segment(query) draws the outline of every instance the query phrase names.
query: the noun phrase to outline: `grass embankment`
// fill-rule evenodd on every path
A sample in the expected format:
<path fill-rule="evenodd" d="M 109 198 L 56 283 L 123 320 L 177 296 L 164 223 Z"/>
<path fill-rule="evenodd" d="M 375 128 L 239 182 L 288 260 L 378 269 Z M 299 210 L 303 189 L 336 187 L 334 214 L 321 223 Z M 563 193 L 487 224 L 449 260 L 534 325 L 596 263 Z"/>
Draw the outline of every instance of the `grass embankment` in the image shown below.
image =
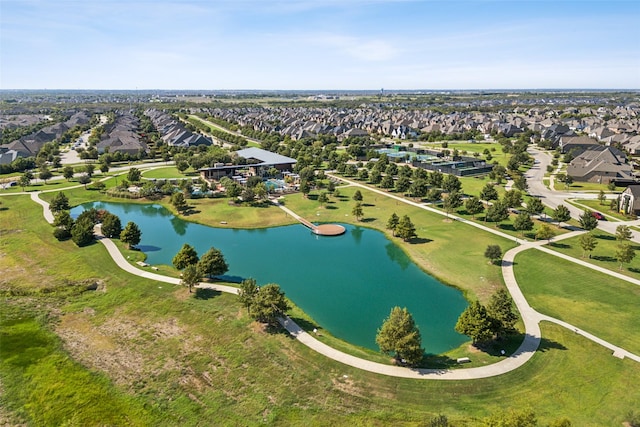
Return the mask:
<path fill-rule="evenodd" d="M 56 242 L 41 215 L 41 209 L 25 196 L 3 199 L 2 241 L 4 254 L 0 261 L 2 272 L 3 305 L 12 309 L 2 311 L 2 340 L 9 339 L 17 345 L 3 346 L 0 365 L 3 387 L 2 406 L 18 421 L 32 424 L 131 425 L 261 424 L 286 425 L 418 425 L 438 413 L 446 413 L 452 421 L 476 420 L 501 409 L 531 407 L 542 423 L 564 416 L 581 426 L 620 425 L 626 412 L 635 408 L 640 371 L 634 362 L 615 359 L 603 348 L 557 326 L 543 324 L 543 346 L 528 364 L 513 372 L 494 378 L 472 381 L 421 381 L 398 379 L 352 369 L 318 355 L 283 333 L 269 334 L 250 320 L 233 295 L 204 293 L 199 298 L 180 287 L 144 280 L 119 270 L 99 243 L 79 249 L 70 242 Z M 55 290 L 99 279 L 106 289 L 70 295 Z M 434 222 L 427 228 L 436 235 L 439 228 L 454 224 Z M 41 293 L 43 286 L 51 288 L 47 298 Z"/>
<path fill-rule="evenodd" d="M 539 251 L 529 250 L 518 255 L 515 260 L 515 271 L 517 281 L 532 307 L 544 314 L 566 321 L 597 336 L 636 354 L 640 354 L 640 314 L 637 309 L 640 302 L 640 286 L 626 282 Z"/>
<path fill-rule="evenodd" d="M 636 279 L 640 279 L 640 257 L 636 256 L 629 264 L 624 264 L 621 271 L 620 264 L 615 255 L 617 250 L 618 242 L 613 235 L 607 233 L 596 229 L 591 232 L 596 239 L 597 245 L 592 253 L 590 258 L 586 257 L 582 258 L 584 254 L 579 242 L 580 237 L 575 237 L 548 245 L 549 248 L 598 266 L 617 272 Z M 640 250 L 640 245 L 632 245 L 636 251 Z"/>

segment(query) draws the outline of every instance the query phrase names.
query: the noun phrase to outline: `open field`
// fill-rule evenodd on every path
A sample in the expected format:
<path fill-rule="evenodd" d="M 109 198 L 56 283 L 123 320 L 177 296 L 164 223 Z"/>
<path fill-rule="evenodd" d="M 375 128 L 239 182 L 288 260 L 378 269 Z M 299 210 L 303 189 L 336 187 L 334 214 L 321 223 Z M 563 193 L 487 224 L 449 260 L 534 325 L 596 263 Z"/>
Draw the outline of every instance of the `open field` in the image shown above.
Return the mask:
<path fill-rule="evenodd" d="M 543 313 L 571 323 L 595 335 L 637 354 L 640 353 L 640 314 L 637 309 L 640 299 L 640 287 L 578 265 L 538 251 L 531 250 L 519 254 L 516 258 L 515 274 L 519 284 L 532 307 Z"/>
<path fill-rule="evenodd" d="M 142 177 L 150 179 L 168 179 L 175 178 L 179 179 L 193 177 L 198 177 L 197 171 L 194 171 L 191 167 L 183 173 L 179 172 L 175 166 L 169 166 L 165 167 L 157 168 L 142 171 Z"/>
<path fill-rule="evenodd" d="M 487 163 L 492 163 L 496 161 L 502 166 L 506 166 L 509 159 L 510 155 L 503 152 L 500 144 L 488 142 L 476 142 L 476 143 L 456 141 L 446 141 L 448 145 L 447 149 L 453 152 L 454 149 L 458 149 L 461 153 L 465 151 L 467 152 L 466 156 L 473 156 L 474 151 L 480 154 L 479 159 L 485 159 L 484 150 L 487 149 L 490 151 L 492 158 Z M 421 147 L 438 149 L 442 148 L 442 142 L 428 143 L 430 142 L 418 142 L 414 145 Z"/>
<path fill-rule="evenodd" d="M 219 424 L 327 425 L 418 425 L 438 413 L 445 413 L 452 421 L 477 420 L 499 409 L 530 407 L 544 423 L 566 415 L 578 426 L 619 425 L 640 396 L 635 392 L 640 373 L 635 362 L 615 359 L 605 349 L 555 325 L 543 324 L 543 348 L 522 369 L 486 380 L 440 382 L 404 380 L 375 375 L 344 366 L 316 354 L 285 335 L 266 333 L 249 319 L 233 295 L 202 293 L 198 299 L 183 288 L 146 281 L 118 270 L 99 243 L 79 250 L 70 242 L 56 242 L 38 207 L 25 196 L 3 197 L 3 247 L 0 268 L 6 272 L 1 283 L 5 303 L 11 307 L 2 318 L 2 334 L 23 345 L 5 347 L 0 367 L 5 393 L 2 403 L 14 416 L 38 424 L 57 424 L 74 416 L 79 424 L 91 425 L 93 420 L 121 423 L 119 416 L 126 415 L 130 425 L 189 425 L 207 420 Z M 452 283 L 464 283 L 470 294 L 482 292 L 478 268 L 498 286 L 501 281 L 498 269 L 475 253 L 496 237 L 470 231 L 463 225 L 364 191 L 365 225 L 384 225 L 390 211 L 410 215 L 423 239 L 432 241 L 402 245 L 411 256 L 426 261 Z M 350 217 L 352 188 L 340 188 L 346 198 L 333 201 L 336 209 L 318 208 L 318 204 L 299 195 L 287 196 L 285 204 L 310 219 L 335 220 Z M 62 375 L 78 379 L 56 395 L 44 380 L 57 359 L 70 362 L 55 365 Z M 95 279 L 105 282 L 105 290 L 69 294 L 63 290 Z M 39 299 L 38 308 L 21 297 L 10 296 L 12 289 Z M 550 256 L 543 270 L 555 271 L 557 259 Z M 42 285 L 50 287 L 49 298 L 40 297 Z M 40 336 L 35 348 L 23 337 Z M 117 407 L 112 419 L 100 416 Z M 73 398 L 80 404 L 66 406 Z"/>

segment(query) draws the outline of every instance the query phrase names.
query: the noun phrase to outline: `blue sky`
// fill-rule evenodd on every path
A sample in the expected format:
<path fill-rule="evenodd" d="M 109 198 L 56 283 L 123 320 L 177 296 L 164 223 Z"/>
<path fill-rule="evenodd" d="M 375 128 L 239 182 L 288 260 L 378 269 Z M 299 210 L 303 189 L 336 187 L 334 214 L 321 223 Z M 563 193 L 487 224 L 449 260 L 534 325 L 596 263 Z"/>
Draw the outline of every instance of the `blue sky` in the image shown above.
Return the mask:
<path fill-rule="evenodd" d="M 445 89 L 640 88 L 640 1 L 554 0 L 522 1 L 508 0 L 126 0 L 0 0 L 0 89 L 196 89 Z"/>

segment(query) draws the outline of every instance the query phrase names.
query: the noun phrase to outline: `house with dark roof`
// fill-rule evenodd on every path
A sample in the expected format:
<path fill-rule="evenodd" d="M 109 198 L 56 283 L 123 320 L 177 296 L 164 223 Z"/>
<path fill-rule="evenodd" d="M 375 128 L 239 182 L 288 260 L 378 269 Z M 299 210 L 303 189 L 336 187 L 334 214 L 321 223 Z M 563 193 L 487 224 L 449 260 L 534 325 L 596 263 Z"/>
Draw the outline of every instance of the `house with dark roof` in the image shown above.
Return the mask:
<path fill-rule="evenodd" d="M 572 153 L 575 158 L 577 156 L 586 150 L 593 147 L 601 145 L 597 141 L 587 136 L 561 136 L 559 140 L 558 146 L 562 153 Z"/>
<path fill-rule="evenodd" d="M 619 206 L 618 206 L 620 213 L 631 215 L 636 215 L 636 216 L 640 214 L 640 185 L 629 185 L 622 193 L 619 199 Z"/>
<path fill-rule="evenodd" d="M 268 175 L 268 172 L 272 167 L 281 172 L 292 171 L 297 161 L 295 159 L 255 147 L 250 147 L 236 152 L 237 157 L 242 160 L 235 165 L 230 165 L 218 164 L 213 167 L 199 169 L 199 171 L 203 179 L 210 181 L 214 179 L 218 180 L 223 177 L 236 175 L 237 171 L 241 169 L 247 169 L 249 175 L 264 177 Z"/>
<path fill-rule="evenodd" d="M 599 146 L 595 146 L 588 149 L 572 160 L 567 169 L 567 175 L 571 176 L 575 181 L 602 183 L 607 184 L 611 182 L 629 183 L 634 181 L 632 173 L 632 166 L 627 163 L 626 155 L 613 147 Z"/>

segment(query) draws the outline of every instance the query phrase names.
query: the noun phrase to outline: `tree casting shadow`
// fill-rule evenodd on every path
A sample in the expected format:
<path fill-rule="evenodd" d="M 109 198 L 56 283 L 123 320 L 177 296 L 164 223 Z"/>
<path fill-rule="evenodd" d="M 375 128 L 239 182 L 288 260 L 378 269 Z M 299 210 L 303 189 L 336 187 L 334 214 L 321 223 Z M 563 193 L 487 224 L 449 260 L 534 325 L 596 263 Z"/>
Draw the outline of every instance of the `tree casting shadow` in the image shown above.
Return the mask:
<path fill-rule="evenodd" d="M 195 298 L 201 300 L 208 300 L 217 296 L 221 296 L 221 292 L 219 291 L 207 288 L 196 288 L 195 293 Z"/>

